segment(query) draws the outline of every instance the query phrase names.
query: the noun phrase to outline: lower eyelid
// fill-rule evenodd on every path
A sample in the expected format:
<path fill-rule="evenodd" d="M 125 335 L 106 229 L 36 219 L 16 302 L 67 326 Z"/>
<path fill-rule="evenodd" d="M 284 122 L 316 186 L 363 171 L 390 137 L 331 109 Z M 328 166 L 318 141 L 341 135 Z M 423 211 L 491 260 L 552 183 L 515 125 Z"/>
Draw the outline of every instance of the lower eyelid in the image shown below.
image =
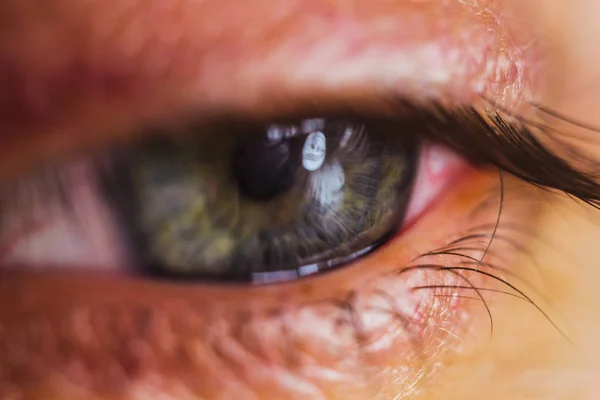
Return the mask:
<path fill-rule="evenodd" d="M 445 344 L 441 328 L 455 332 L 462 329 L 456 321 L 466 318 L 455 300 L 447 296 L 432 309 L 433 291 L 409 294 L 408 286 L 439 281 L 435 276 L 419 271 L 411 276 L 385 275 L 400 270 L 421 250 L 431 250 L 433 243 L 465 229 L 465 219 L 496 181 L 471 171 L 406 233 L 354 266 L 318 277 L 287 284 L 262 287 L 220 289 L 212 287 L 152 283 L 131 278 L 101 277 L 92 281 L 82 273 L 66 275 L 45 271 L 33 274 L 17 270 L 0 272 L 0 292 L 5 298 L 22 299 L 17 305 L 0 302 L 0 316 L 6 327 L 3 333 L 8 340 L 0 340 L 0 351 L 8 355 L 4 362 L 9 370 L 18 365 L 26 371 L 57 371 L 72 382 L 83 382 L 84 388 L 101 393 L 112 378 L 122 382 L 118 390 L 134 390 L 150 383 L 149 378 L 161 373 L 167 387 L 174 382 L 184 382 L 194 374 L 202 373 L 203 378 L 194 390 L 217 393 L 236 384 L 256 386 L 263 375 L 262 385 L 277 387 L 275 370 L 318 394 L 320 384 L 339 384 L 348 388 L 373 365 L 418 365 L 423 361 L 421 349 Z M 412 367 L 405 370 L 398 385 L 409 387 L 422 371 Z M 35 382 L 33 372 L 26 372 L 19 379 L 29 379 L 30 388 L 44 384 Z M 16 348 L 25 351 L 25 365 L 20 364 Z M 408 316 L 411 329 L 407 331 L 406 322 L 397 313 Z M 42 339 L 33 330 L 45 332 Z M 391 313 L 390 300 L 397 304 Z M 28 323 L 21 323 L 26 314 Z"/>

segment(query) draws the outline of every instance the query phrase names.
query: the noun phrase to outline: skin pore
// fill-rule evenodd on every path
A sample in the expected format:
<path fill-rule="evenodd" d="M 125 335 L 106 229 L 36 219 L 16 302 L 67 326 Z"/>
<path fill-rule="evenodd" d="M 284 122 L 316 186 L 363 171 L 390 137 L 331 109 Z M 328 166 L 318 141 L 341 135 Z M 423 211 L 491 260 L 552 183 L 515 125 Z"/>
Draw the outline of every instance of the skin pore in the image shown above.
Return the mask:
<path fill-rule="evenodd" d="M 506 174 L 502 186 L 496 168 L 467 169 L 424 214 L 391 243 L 348 268 L 306 280 L 263 287 L 176 284 L 85 272 L 16 269 L 0 272 L 0 398 L 181 399 L 383 399 L 402 398 L 593 399 L 598 393 L 597 310 L 599 274 L 594 250 L 600 222 L 594 212 L 569 199 L 526 184 Z M 266 119 L 297 112 L 327 114 L 342 106 L 359 111 L 386 109 L 391 97 L 480 107 L 482 96 L 527 117 L 529 101 L 540 102 L 587 123 L 600 125 L 595 107 L 599 90 L 592 89 L 600 61 L 584 44 L 594 36 L 593 1 L 574 2 L 563 7 L 505 1 L 257 1 L 121 1 L 109 4 L 98 0 L 8 0 L 0 4 L 0 177 L 9 180 L 35 167 L 59 161 L 73 154 L 140 139 L 142 124 L 178 122 L 192 115 L 249 115 Z M 411 279 L 422 285 L 468 285 L 456 275 L 434 271 L 401 272 L 418 263 L 455 264 L 460 257 L 449 255 L 420 257 L 474 232 L 490 236 L 498 216 L 501 191 L 504 199 L 498 236 L 513 239 L 464 245 L 467 256 L 503 267 L 501 276 L 522 290 L 541 308 L 502 293 L 484 293 L 488 310 L 472 291 L 409 290 Z M 506 291 L 508 287 L 483 274 L 465 272 L 474 286 Z M 532 15 L 541 16 L 536 24 L 526 23 Z M 526 248 L 517 252 L 514 240 Z"/>

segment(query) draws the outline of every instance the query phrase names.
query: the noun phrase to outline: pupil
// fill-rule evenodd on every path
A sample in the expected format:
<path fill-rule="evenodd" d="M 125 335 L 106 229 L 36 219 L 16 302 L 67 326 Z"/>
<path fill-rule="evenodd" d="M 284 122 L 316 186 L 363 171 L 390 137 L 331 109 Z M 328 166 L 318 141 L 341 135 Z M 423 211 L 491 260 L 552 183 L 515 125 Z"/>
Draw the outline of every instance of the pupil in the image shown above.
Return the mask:
<path fill-rule="evenodd" d="M 289 141 L 285 140 L 274 143 L 270 142 L 263 142 L 245 143 L 237 149 L 233 161 L 233 174 L 241 194 L 254 200 L 264 201 L 269 200 L 287 191 L 293 184 L 297 167 L 292 156 Z"/>

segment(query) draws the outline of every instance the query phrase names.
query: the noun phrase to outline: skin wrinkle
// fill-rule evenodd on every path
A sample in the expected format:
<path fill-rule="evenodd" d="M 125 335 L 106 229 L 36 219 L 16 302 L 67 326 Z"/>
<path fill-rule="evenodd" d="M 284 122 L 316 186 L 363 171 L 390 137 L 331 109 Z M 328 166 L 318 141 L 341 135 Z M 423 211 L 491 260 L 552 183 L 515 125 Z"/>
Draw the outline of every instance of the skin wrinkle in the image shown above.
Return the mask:
<path fill-rule="evenodd" d="M 17 17 L 0 36 L 13 39 L 9 49 L 5 39 L 0 50 L 3 65 L 12 70 L 11 84 L 16 84 L 0 102 L 28 107 L 31 98 L 36 99 L 28 114 L 5 112 L 0 122 L 16 127 L 1 139 L 6 153 L 30 146 L 31 157 L 49 157 L 81 145 L 92 147 L 101 142 L 97 131 L 116 126 L 113 135 L 143 120 L 162 118 L 182 103 L 206 110 L 222 109 L 245 110 L 264 104 L 268 114 L 270 105 L 285 99 L 282 109 L 294 99 L 321 98 L 325 92 L 351 97 L 369 93 L 375 98 L 391 86 L 400 88 L 401 94 L 436 96 L 448 101 L 468 101 L 481 92 L 517 103 L 523 95 L 527 76 L 512 58 L 530 57 L 500 40 L 507 34 L 497 23 L 492 29 L 457 2 L 449 2 L 443 13 L 429 3 L 389 2 L 377 10 L 358 5 L 342 10 L 344 2 L 321 2 L 311 18 L 284 2 L 268 28 L 261 24 L 273 16 L 257 6 L 243 21 L 231 18 L 239 15 L 219 2 L 197 2 L 193 13 L 177 1 L 167 7 L 180 8 L 177 18 L 157 2 L 140 10 L 138 2 L 121 2 L 133 19 L 141 18 L 140 27 L 123 23 L 121 30 L 131 29 L 133 45 L 124 49 L 116 48 L 123 36 L 113 37 L 111 7 L 100 7 L 89 0 L 82 15 L 71 2 L 52 1 L 42 11 L 54 10 L 64 23 L 54 25 L 71 32 L 46 36 L 55 45 L 24 43 L 15 32 L 35 26 L 28 18 L 24 24 Z M 300 298 L 322 299 L 324 287 L 339 301 L 350 289 L 365 297 L 364 282 L 404 263 L 396 254 L 431 250 L 465 227 L 456 222 L 433 218 L 400 242 L 393 255 L 388 249 L 386 261 L 366 263 L 359 270 L 345 271 L 296 285 L 294 292 L 281 295 L 285 288 L 264 288 L 261 293 L 246 289 L 215 305 L 216 290 L 192 295 L 188 288 L 150 290 L 142 282 L 135 293 L 125 293 L 127 284 L 109 286 L 107 281 L 77 289 L 77 280 L 51 281 L 45 285 L 16 274 L 3 275 L 7 283 L 0 282 L 1 291 L 19 302 L 19 312 L 10 304 L 0 304 L 2 323 L 0 337 L 10 361 L 0 364 L 0 386 L 8 395 L 16 393 L 29 398 L 52 395 L 79 386 L 110 398 L 142 396 L 146 387 L 159 387 L 165 393 L 214 398 L 218 396 L 260 398 L 261 391 L 272 391 L 272 398 L 320 396 L 331 398 L 367 398 L 391 380 L 395 386 L 379 396 L 407 393 L 435 368 L 424 364 L 415 353 L 433 357 L 455 348 L 433 328 L 461 337 L 453 318 L 468 318 L 449 312 L 450 298 L 439 297 L 440 308 L 427 307 L 413 314 L 419 323 L 429 323 L 419 342 L 427 344 L 421 353 L 407 348 L 406 328 L 385 330 L 386 322 L 372 332 L 373 341 L 357 350 L 357 324 L 344 323 L 324 342 L 311 327 L 332 323 L 324 317 L 343 310 L 326 301 L 320 310 L 311 307 L 303 316 Z M 280 351 L 258 343 L 277 343 L 282 333 L 271 324 L 276 315 L 231 318 L 239 323 L 238 328 L 227 322 L 233 311 L 226 309 L 247 302 L 247 308 L 269 309 L 268 304 L 286 304 L 292 322 L 304 318 L 320 321 L 295 325 L 301 343 L 290 344 Z M 480 48 L 498 40 L 498 53 L 491 51 L 475 59 L 462 56 L 461 52 L 436 53 L 437 36 L 456 33 L 456 41 L 469 40 L 468 54 L 481 54 Z M 166 30 L 181 23 L 181 36 L 199 32 L 196 41 L 173 35 L 163 47 L 152 38 L 137 38 L 135 33 L 169 19 L 174 16 Z M 480 200 L 482 188 L 457 190 L 463 198 L 445 202 L 448 218 L 464 215 Z M 459 77 L 416 73 L 431 61 L 459 69 Z M 228 26 L 179 21 L 201 13 L 207 21 L 223 21 L 216 13 L 223 13 L 230 25 L 229 38 L 209 35 L 227 31 Z M 411 351 L 395 370 L 381 366 L 396 352 L 384 352 L 394 344 Z M 342 11 L 353 16 L 356 25 L 342 23 L 330 36 L 325 31 Z M 45 76 L 47 58 L 72 62 L 72 67 L 57 66 L 55 76 Z M 7 157 L 0 159 L 2 173 L 10 173 L 21 166 L 18 159 Z M 254 21 L 256 29 L 245 29 L 246 46 L 237 45 L 236 28 Z M 405 46 L 394 31 L 404 29 L 406 37 L 414 35 L 420 39 Z M 71 95 L 63 91 L 73 74 L 81 77 Z M 374 28 L 379 32 L 359 39 L 347 33 Z M 55 16 L 40 19 L 37 28 L 46 33 Z M 359 47 L 360 40 L 388 44 L 378 49 Z M 13 1 L 9 3 L 16 17 L 28 3 Z M 233 43 L 223 51 L 206 44 L 216 40 Z M 381 60 L 396 51 L 405 56 L 382 66 Z M 86 292 L 90 297 L 75 309 L 69 302 Z M 490 207 L 480 222 L 494 222 L 496 208 Z M 264 49 L 279 48 L 280 52 L 241 51 L 257 44 Z M 97 53 L 79 59 L 82 46 L 97 49 Z M 436 25 L 449 15 L 456 17 L 451 27 Z M 352 64 L 354 72 L 340 80 L 340 71 Z M 298 69 L 282 69 L 280 60 L 297 64 Z M 31 322 L 25 329 L 15 325 L 25 315 Z M 76 141 L 70 135 L 85 122 L 86 126 Z M 268 364 L 295 366 L 292 374 Z M 51 135 L 56 139 L 51 145 L 31 147 L 33 139 L 48 145 Z M 42 120 L 48 126 L 33 133 L 33 126 Z M 73 114 L 76 121 L 62 121 L 61 113 Z M 348 49 L 341 55 L 329 51 L 332 46 Z M 439 47 L 452 49 L 455 43 L 450 40 Z M 79 38 L 86 45 L 67 47 Z M 199 35 L 206 34 L 210 41 L 200 44 Z M 160 59 L 181 60 L 165 66 Z M 346 37 L 358 41 L 344 47 Z M 407 59 L 416 64 L 400 69 Z M 195 68 L 198 59 L 203 59 L 203 68 Z M 289 356 L 290 348 L 301 354 Z M 115 121 L 102 121 L 110 114 Z M 173 42 L 183 47 L 173 51 Z M 56 132 L 66 127 L 61 138 Z M 365 309 L 357 313 L 366 319 Z M 326 345 L 336 339 L 333 349 Z M 42 93 L 28 94 L 34 88 Z M 189 302 L 180 302 L 188 294 Z M 134 101 L 145 105 L 133 107 Z"/>

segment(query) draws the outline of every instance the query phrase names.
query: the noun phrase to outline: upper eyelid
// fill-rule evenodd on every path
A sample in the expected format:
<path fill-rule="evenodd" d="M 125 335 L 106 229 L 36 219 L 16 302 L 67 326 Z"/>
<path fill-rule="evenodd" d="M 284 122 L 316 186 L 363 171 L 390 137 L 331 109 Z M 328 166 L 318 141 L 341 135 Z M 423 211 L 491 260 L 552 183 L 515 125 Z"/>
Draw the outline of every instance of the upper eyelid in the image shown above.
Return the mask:
<path fill-rule="evenodd" d="M 129 19 L 113 34 L 110 24 L 96 31 L 106 13 L 99 10 L 79 16 L 75 4 L 72 13 L 82 19 L 65 20 L 61 36 L 42 23 L 31 27 L 49 35 L 40 44 L 50 42 L 65 59 L 59 63 L 44 59 L 48 54 L 34 38 L 24 43 L 9 29 L 0 42 L 14 41 L 1 56 L 4 70 L 0 103 L 6 111 L 0 117 L 0 129 L 11 134 L 0 135 L 0 170 L 4 174 L 15 173 L 33 159 L 51 157 L 82 148 L 92 148 L 134 134 L 147 123 L 182 119 L 181 115 L 221 112 L 276 115 L 297 110 L 297 103 L 312 104 L 314 113 L 326 114 L 330 103 L 350 107 L 381 108 L 392 98 L 400 96 L 416 100 L 438 99 L 445 102 L 469 103 L 482 92 L 502 102 L 520 99 L 528 80 L 527 66 L 532 52 L 525 53 L 518 43 L 504 40 L 511 35 L 500 24 L 481 18 L 489 11 L 484 7 L 472 9 L 457 1 L 444 8 L 431 4 L 409 9 L 398 2 L 401 13 L 372 12 L 365 17 L 339 9 L 310 8 L 308 4 L 295 14 L 292 9 L 276 18 L 255 13 L 253 22 L 262 29 L 255 29 L 240 40 L 235 40 L 236 18 L 223 28 L 204 28 L 202 21 L 211 21 L 210 7 L 204 8 L 202 17 L 183 19 L 188 24 L 178 27 L 177 36 L 168 30 L 168 18 L 158 14 L 158 4 L 129 10 Z M 77 37 L 77 26 L 92 26 L 84 31 L 89 51 L 73 48 L 72 37 Z M 428 13 L 434 13 L 443 20 L 424 31 L 411 24 L 421 24 Z M 122 39 L 136 29 L 146 33 L 137 43 Z M 443 27 L 447 18 L 461 28 L 446 32 Z M 209 45 L 198 40 L 207 30 L 214 42 Z M 251 48 L 263 46 L 261 51 L 233 51 L 243 45 Z M 156 35 L 156 28 L 163 29 L 164 35 Z M 20 156 L 26 151 L 30 154 L 27 160 Z M 311 29 L 301 29 L 309 21 Z M 327 18 L 336 23 L 326 25 Z M 157 40 L 167 35 L 169 40 Z"/>
<path fill-rule="evenodd" d="M 140 6 L 111 6 L 116 12 L 83 12 L 74 5 L 62 10 L 58 2 L 49 0 L 49 8 L 58 15 L 70 13 L 76 17 L 66 17 L 60 30 L 52 18 L 30 18 L 13 11 L 18 22 L 13 22 L 0 38 L 2 49 L 3 95 L 28 105 L 28 97 L 45 103 L 30 106 L 34 108 L 52 107 L 54 98 L 89 90 L 131 91 L 128 82 L 145 81 L 166 81 L 172 76 L 191 78 L 186 84 L 199 85 L 210 82 L 217 74 L 228 75 L 229 80 L 265 76 L 259 72 L 267 65 L 276 67 L 268 74 L 281 72 L 281 61 L 288 61 L 300 83 L 315 70 L 327 67 L 336 71 L 321 70 L 319 78 L 324 75 L 337 80 L 344 74 L 343 81 L 354 81 L 363 70 L 369 71 L 368 79 L 393 79 L 397 90 L 402 91 L 402 85 L 417 81 L 416 89 L 430 80 L 434 87 L 460 81 L 459 91 L 464 92 L 466 84 L 472 86 L 470 92 L 485 92 L 490 95 L 506 92 L 507 86 L 523 84 L 522 63 L 535 56 L 531 43 L 533 32 L 525 36 L 527 40 L 516 40 L 517 35 L 506 27 L 498 11 L 478 0 L 466 4 L 456 1 L 410 7 L 411 1 L 397 1 L 397 7 L 387 7 L 377 13 L 361 2 L 349 8 L 319 1 L 307 2 L 300 6 L 281 7 L 278 14 L 261 9 L 260 3 L 236 13 L 235 1 L 230 8 L 210 6 L 215 0 L 197 5 L 177 0 L 167 7 L 145 2 Z M 418 68 L 424 68 L 429 72 L 414 79 Z M 78 36 L 83 36 L 87 49 L 82 49 Z M 490 86 L 499 86 L 495 93 L 489 93 Z M 247 29 L 247 22 L 252 22 L 253 29 Z M 185 12 L 173 13 L 179 7 Z M 45 49 L 50 43 L 52 52 Z"/>

